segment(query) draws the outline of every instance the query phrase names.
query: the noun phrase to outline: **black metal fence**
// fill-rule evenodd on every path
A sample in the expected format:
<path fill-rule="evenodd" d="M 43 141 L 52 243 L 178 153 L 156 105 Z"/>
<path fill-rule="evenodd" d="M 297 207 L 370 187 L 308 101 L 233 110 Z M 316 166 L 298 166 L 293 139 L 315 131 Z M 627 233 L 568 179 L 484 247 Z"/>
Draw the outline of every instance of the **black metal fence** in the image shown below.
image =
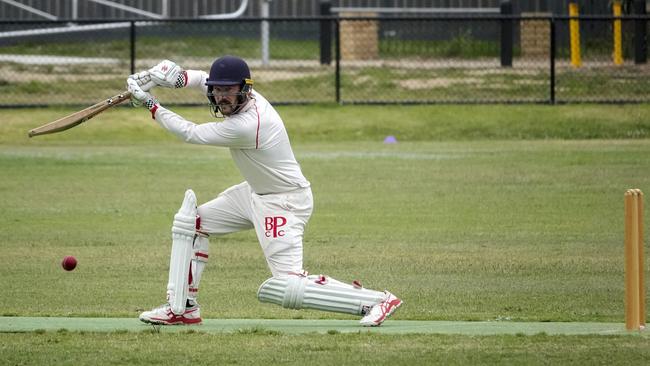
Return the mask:
<path fill-rule="evenodd" d="M 473 17 L 446 16 L 337 18 L 330 17 L 211 20 L 181 19 L 158 21 L 131 20 L 127 21 L 24 21 L 0 22 L 0 106 L 83 105 L 96 102 L 125 88 L 125 79 L 130 73 L 151 67 L 162 59 L 171 59 L 187 69 L 207 69 L 217 56 L 233 53 L 246 59 L 251 67 L 256 89 L 274 103 L 497 103 L 650 102 L 650 67 L 646 61 L 649 16 L 586 16 L 578 17 L 478 15 Z M 164 104 L 203 104 L 205 97 L 195 91 L 171 92 L 162 90 L 155 92 Z"/>

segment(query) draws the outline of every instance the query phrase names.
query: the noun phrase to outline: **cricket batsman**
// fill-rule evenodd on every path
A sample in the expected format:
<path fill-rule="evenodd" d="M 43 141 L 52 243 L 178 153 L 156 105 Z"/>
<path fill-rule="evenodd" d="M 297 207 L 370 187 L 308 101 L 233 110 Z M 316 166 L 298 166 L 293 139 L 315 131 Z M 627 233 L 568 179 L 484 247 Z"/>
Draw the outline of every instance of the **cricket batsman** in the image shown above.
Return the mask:
<path fill-rule="evenodd" d="M 159 125 L 189 143 L 229 148 L 233 160 L 245 181 L 223 191 L 215 198 L 198 206 L 194 192 L 189 188 L 173 221 L 169 279 L 167 289 L 167 303 L 150 311 L 143 312 L 139 318 L 142 322 L 162 325 L 185 324 L 197 324 L 202 321 L 197 297 L 202 274 L 209 257 L 209 236 L 216 237 L 244 230 L 254 229 L 272 276 L 261 284 L 257 294 L 259 301 L 272 303 L 291 309 L 313 309 L 358 315 L 362 326 L 379 326 L 402 304 L 401 300 L 387 291 L 377 291 L 363 288 L 359 282 L 348 284 L 323 275 L 309 275 L 303 268 L 303 234 L 313 210 L 313 200 L 309 182 L 304 176 L 294 156 L 283 121 L 270 103 L 254 89 L 249 67 L 243 59 L 232 56 L 223 56 L 214 61 L 208 74 L 202 71 L 186 70 L 168 59 L 148 70 L 130 76 L 126 81 L 134 105 L 143 105 Z M 161 106 L 157 99 L 148 92 L 154 87 L 179 88 L 188 87 L 199 88 L 206 94 L 212 114 L 221 121 L 201 124 L 196 124 Z"/>

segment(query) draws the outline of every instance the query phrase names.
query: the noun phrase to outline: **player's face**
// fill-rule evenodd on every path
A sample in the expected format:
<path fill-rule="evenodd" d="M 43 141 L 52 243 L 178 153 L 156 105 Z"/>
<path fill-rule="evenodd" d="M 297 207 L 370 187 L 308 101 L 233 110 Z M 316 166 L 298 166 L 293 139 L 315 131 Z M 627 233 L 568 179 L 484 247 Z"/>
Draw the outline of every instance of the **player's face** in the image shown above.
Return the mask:
<path fill-rule="evenodd" d="M 220 110 L 223 115 L 227 116 L 232 114 L 237 107 L 238 99 L 238 94 L 240 91 L 240 85 L 234 85 L 230 86 L 214 86 L 213 93 Z"/>

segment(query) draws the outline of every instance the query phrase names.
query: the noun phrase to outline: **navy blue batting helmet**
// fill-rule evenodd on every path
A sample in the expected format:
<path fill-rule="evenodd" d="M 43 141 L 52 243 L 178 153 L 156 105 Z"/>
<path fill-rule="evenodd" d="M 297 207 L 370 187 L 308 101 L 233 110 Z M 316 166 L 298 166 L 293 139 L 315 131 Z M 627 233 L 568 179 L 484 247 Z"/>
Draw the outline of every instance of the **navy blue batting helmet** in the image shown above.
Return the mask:
<path fill-rule="evenodd" d="M 249 68 L 246 62 L 241 58 L 233 56 L 223 56 L 214 61 L 209 72 L 209 77 L 206 81 L 206 85 L 210 86 L 225 85 L 223 86 L 234 85 L 242 85 L 242 87 L 248 83 L 252 84 L 252 82 Z"/>

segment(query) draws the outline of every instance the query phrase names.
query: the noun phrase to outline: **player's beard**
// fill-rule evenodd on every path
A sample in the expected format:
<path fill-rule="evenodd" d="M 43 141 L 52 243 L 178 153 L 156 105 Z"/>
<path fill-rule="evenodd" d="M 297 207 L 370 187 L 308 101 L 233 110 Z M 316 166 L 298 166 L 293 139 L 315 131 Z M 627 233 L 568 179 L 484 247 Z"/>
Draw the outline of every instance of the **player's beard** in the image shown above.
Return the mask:
<path fill-rule="evenodd" d="M 228 116 L 232 114 L 236 108 L 238 102 L 235 100 L 234 102 L 228 101 L 230 100 L 224 98 L 218 102 L 219 109 L 224 116 Z"/>

